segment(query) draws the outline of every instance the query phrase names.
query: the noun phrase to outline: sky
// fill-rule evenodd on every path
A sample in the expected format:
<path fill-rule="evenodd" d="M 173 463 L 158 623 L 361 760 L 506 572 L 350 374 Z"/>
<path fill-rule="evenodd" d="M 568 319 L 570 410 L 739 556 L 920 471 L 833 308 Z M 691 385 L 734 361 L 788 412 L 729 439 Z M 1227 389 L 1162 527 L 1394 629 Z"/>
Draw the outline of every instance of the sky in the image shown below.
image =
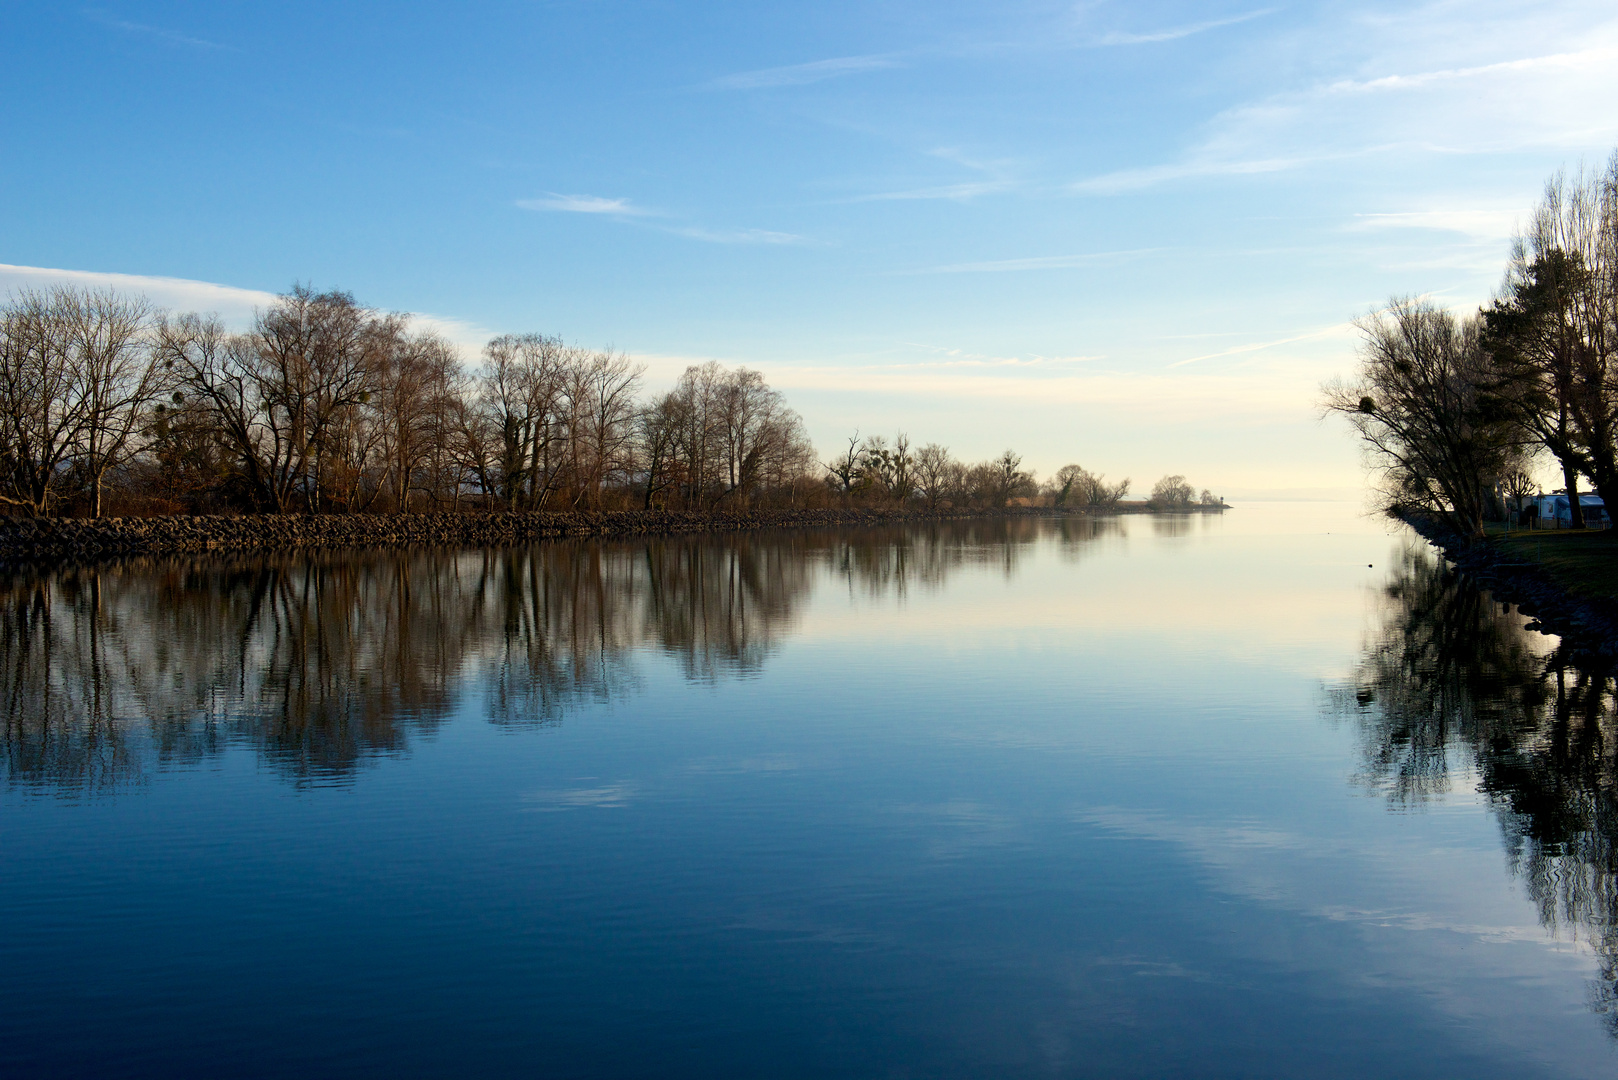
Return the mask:
<path fill-rule="evenodd" d="M 413 312 L 460 344 L 470 361 L 493 333 L 537 331 L 635 355 L 654 390 L 706 359 L 758 368 L 802 415 L 825 459 L 853 432 L 939 442 L 971 460 L 1011 447 L 1044 476 L 1071 461 L 1145 488 L 1170 471 L 1231 498 L 1352 493 L 1364 476 L 1347 429 L 1318 415 L 1319 384 L 1354 367 L 1354 319 L 1396 294 L 1420 294 L 1468 312 L 1497 286 L 1513 233 L 1555 169 L 1602 165 L 1618 143 L 1618 8 L 1607 2 L 1313 3 L 780 2 L 765 4 L 561 0 L 557 2 L 432 4 L 8 3 L 0 74 L 0 292 L 61 281 L 138 291 L 170 309 L 215 311 L 239 323 L 296 282 L 344 289 L 374 307 Z"/>

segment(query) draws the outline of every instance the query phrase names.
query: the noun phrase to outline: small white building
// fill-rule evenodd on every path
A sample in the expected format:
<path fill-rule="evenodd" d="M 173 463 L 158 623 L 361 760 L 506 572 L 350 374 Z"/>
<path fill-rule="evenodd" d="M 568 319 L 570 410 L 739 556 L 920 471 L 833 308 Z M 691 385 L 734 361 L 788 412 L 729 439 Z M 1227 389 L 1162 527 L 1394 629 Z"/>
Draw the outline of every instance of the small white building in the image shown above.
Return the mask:
<path fill-rule="evenodd" d="M 1567 494 L 1541 495 L 1530 504 L 1538 507 L 1538 528 L 1569 528 L 1572 520 L 1570 502 Z M 1586 525 L 1593 528 L 1608 528 L 1611 523 L 1606 513 L 1602 497 L 1592 494 L 1579 493 L 1578 500 Z"/>

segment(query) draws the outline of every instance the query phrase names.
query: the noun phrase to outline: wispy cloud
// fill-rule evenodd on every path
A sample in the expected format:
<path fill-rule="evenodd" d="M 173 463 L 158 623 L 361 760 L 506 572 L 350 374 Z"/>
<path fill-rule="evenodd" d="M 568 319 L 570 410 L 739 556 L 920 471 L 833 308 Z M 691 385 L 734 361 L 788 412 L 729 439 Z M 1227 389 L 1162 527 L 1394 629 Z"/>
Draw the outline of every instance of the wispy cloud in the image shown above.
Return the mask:
<path fill-rule="evenodd" d="M 843 57 L 744 72 L 716 78 L 707 84 L 710 88 L 725 90 L 761 89 L 809 84 L 835 78 L 867 72 L 902 67 L 904 61 L 891 54 Z"/>
<path fill-rule="evenodd" d="M 754 228 L 744 229 L 714 229 L 696 225 L 683 225 L 644 219 L 666 219 L 671 216 L 661 211 L 634 205 L 629 199 L 587 195 L 568 195 L 548 192 L 543 198 L 517 200 L 515 205 L 524 210 L 595 215 L 630 223 L 673 235 L 709 243 L 782 245 L 804 243 L 804 238 L 795 234 Z"/>
<path fill-rule="evenodd" d="M 1278 339 L 1241 345 L 1222 350 L 1177 361 L 1168 365 L 1169 368 L 1177 368 L 1202 361 L 1257 352 L 1297 342 L 1336 337 L 1345 337 L 1353 333 L 1353 324 L 1348 322 L 1334 324 L 1320 329 Z"/>
<path fill-rule="evenodd" d="M 1110 46 L 1148 44 L 1181 39 L 1211 30 L 1245 22 L 1273 13 L 1280 9 L 1271 7 L 1256 10 L 1230 17 L 1199 22 L 1161 30 L 1139 33 L 1117 32 L 1108 33 L 1097 39 L 1096 44 Z"/>
<path fill-rule="evenodd" d="M 0 264 L 0 295 L 23 289 L 42 289 L 60 285 L 92 289 L 111 289 L 144 296 L 156 304 L 173 309 L 217 313 L 228 320 L 237 321 L 251 318 L 254 310 L 274 302 L 276 294 L 266 291 L 170 277 Z"/>
<path fill-rule="evenodd" d="M 705 242 L 720 244 L 749 244 L 786 245 L 805 243 L 805 238 L 795 234 L 759 229 L 717 230 L 696 226 L 652 226 L 660 231 Z"/>
<path fill-rule="evenodd" d="M 1176 179 L 1211 176 L 1234 176 L 1270 173 L 1292 169 L 1316 159 L 1303 157 L 1275 157 L 1249 160 L 1189 160 L 1177 163 L 1120 170 L 1085 179 L 1072 185 L 1072 190 L 1086 194 L 1112 194 L 1149 187 Z"/>
<path fill-rule="evenodd" d="M 856 202 L 926 200 L 943 200 L 964 201 L 982 195 L 1010 190 L 1015 185 L 1009 180 L 987 180 L 877 193 L 854 197 L 847 201 Z"/>
<path fill-rule="evenodd" d="M 1162 249 L 1144 248 L 1117 251 L 1051 256 L 1044 256 L 950 264 L 932 267 L 914 272 L 930 274 L 984 273 L 1071 269 L 1148 254 Z"/>
<path fill-rule="evenodd" d="M 1510 237 L 1523 217 L 1523 208 L 1438 209 L 1398 212 L 1356 214 L 1354 222 L 1347 227 L 1351 231 L 1372 231 L 1406 229 L 1420 229 L 1453 232 L 1488 241 L 1502 240 Z"/>
<path fill-rule="evenodd" d="M 548 193 L 542 198 L 517 200 L 516 205 L 525 210 L 607 215 L 617 217 L 635 217 L 658 216 L 656 211 L 635 206 L 626 198 L 616 198 L 588 195 L 568 195 L 556 193 Z"/>
<path fill-rule="evenodd" d="M 1330 85 L 1327 90 L 1334 93 L 1351 93 L 1377 91 L 1395 91 L 1419 88 L 1433 83 L 1550 70 L 1577 70 L 1603 67 L 1618 59 L 1618 48 L 1604 47 L 1557 53 L 1475 66 L 1435 70 L 1405 75 L 1396 74 L 1365 80 L 1342 80 Z"/>
<path fill-rule="evenodd" d="M 236 47 L 188 35 L 172 30 L 117 18 L 110 13 L 100 9 L 88 9 L 82 13 L 93 22 L 129 34 L 162 41 L 169 44 L 207 50 L 240 51 Z"/>
<path fill-rule="evenodd" d="M 67 286 L 89 289 L 110 289 L 144 297 L 162 309 L 216 314 L 228 325 L 239 330 L 248 327 L 256 311 L 277 302 L 278 296 L 273 292 L 200 281 L 168 277 L 0 264 L 0 298 L 17 290 Z M 413 329 L 440 334 L 467 355 L 475 354 L 491 336 L 492 332 L 470 321 L 449 317 L 413 312 L 408 318 Z"/>
<path fill-rule="evenodd" d="M 964 357 L 888 365 L 873 365 L 866 370 L 883 370 L 899 372 L 933 369 L 1012 369 L 1051 368 L 1063 365 L 1090 363 L 1104 359 L 1104 356 L 1091 356 L 1077 355 L 1058 357 Z"/>
<path fill-rule="evenodd" d="M 854 203 L 882 201 L 935 200 L 965 201 L 984 195 L 1006 191 L 1018 186 L 1015 177 L 1016 163 L 1009 160 L 981 160 L 952 147 L 942 147 L 927 152 L 927 157 L 943 160 L 981 175 L 983 179 L 899 189 L 856 196 L 846 201 Z"/>
<path fill-rule="evenodd" d="M 1031 410 L 1078 404 L 1114 417 L 1139 416 L 1160 423 L 1206 420 L 1209 415 L 1261 419 L 1265 422 L 1291 423 L 1313 415 L 1320 379 L 1336 368 L 1299 362 L 1288 356 L 1287 361 L 1250 368 L 1144 372 L 1109 370 L 1089 364 L 1062 365 L 858 366 L 756 364 L 765 371 L 771 385 L 785 390 L 845 395 L 851 399 L 889 393 L 909 401 L 957 399 L 990 409 L 997 403 L 1014 402 Z"/>
<path fill-rule="evenodd" d="M 1618 20 L 1588 21 L 1578 26 L 1550 27 L 1521 12 L 1494 18 L 1483 12 L 1465 34 L 1457 34 L 1455 9 L 1440 5 L 1415 10 L 1393 27 L 1382 27 L 1384 42 L 1353 65 L 1362 73 L 1346 79 L 1339 75 L 1232 106 L 1209 118 L 1178 160 L 1121 169 L 1077 181 L 1071 190 L 1086 194 L 1117 194 L 1184 179 L 1251 176 L 1372 157 L 1397 158 L 1406 171 L 1413 160 L 1459 154 L 1493 155 L 1609 144 L 1618 134 L 1618 119 L 1608 105 L 1618 91 Z"/>

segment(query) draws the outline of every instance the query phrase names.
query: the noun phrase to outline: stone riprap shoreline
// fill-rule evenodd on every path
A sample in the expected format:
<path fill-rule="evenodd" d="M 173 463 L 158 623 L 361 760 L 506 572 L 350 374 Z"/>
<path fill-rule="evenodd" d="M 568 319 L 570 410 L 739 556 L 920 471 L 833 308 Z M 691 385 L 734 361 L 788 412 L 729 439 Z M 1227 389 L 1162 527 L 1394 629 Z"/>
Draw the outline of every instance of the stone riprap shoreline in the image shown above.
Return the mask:
<path fill-rule="evenodd" d="M 393 515 L 310 515 L 180 516 L 86 519 L 0 518 L 0 563 L 103 559 L 140 555 L 407 546 L 495 547 L 569 537 L 634 537 L 787 528 L 855 526 L 966 519 L 1091 516 L 1082 510 L 1016 507 L 998 511 L 937 511 L 862 509 L 757 510 L 718 514 L 653 511 L 553 512 L 470 512 Z"/>
<path fill-rule="evenodd" d="M 1401 519 L 1443 554 L 1468 580 L 1488 591 L 1496 601 L 1516 605 L 1520 613 L 1531 618 L 1528 629 L 1558 635 L 1574 654 L 1609 667 L 1618 663 L 1618 603 L 1601 599 L 1577 596 L 1556 583 L 1536 564 L 1517 561 L 1486 541 L 1470 541 L 1430 518 L 1420 515 L 1400 515 Z"/>

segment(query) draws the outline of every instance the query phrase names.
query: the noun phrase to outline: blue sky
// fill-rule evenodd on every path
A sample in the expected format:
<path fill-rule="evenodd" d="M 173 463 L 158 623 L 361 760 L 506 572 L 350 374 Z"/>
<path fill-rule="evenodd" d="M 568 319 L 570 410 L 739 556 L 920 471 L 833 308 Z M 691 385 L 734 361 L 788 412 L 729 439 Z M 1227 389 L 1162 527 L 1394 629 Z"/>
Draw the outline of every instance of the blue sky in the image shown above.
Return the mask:
<path fill-rule="evenodd" d="M 422 313 L 472 349 L 488 333 L 535 329 L 641 357 L 654 387 L 704 358 L 759 366 L 804 415 L 823 453 L 854 429 L 940 441 L 973 458 L 1013 445 L 1044 473 L 1070 460 L 1146 485 L 1169 470 L 1231 495 L 1354 487 L 1361 475 L 1347 434 L 1315 416 L 1318 383 L 1352 364 L 1351 318 L 1393 293 L 1422 292 L 1467 309 L 1496 284 L 1512 230 L 1554 168 L 1601 163 L 1618 143 L 1618 12 L 1608 3 L 859 3 L 689 4 L 576 2 L 442 5 L 206 4 L 10 5 L 0 59 L 0 289 L 63 279 L 141 289 L 165 305 L 218 310 L 235 319 L 294 281 L 347 288 L 372 305 Z"/>

